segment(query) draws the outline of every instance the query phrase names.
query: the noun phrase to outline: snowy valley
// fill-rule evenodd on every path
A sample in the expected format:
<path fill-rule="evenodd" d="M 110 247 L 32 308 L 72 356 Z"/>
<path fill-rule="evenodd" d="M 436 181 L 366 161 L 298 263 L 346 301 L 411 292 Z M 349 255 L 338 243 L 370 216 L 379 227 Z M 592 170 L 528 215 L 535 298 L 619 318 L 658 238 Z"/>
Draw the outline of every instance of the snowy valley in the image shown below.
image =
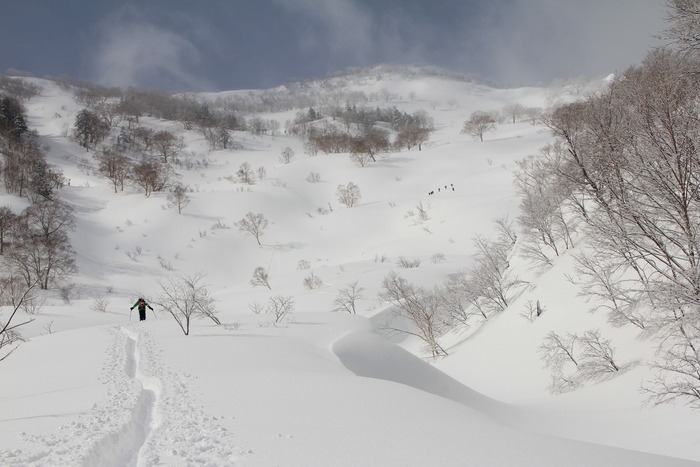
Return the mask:
<path fill-rule="evenodd" d="M 523 109 L 549 109 L 598 90 L 608 82 L 571 82 L 545 88 L 498 89 L 445 72 L 422 68 L 382 66 L 316 81 L 292 84 L 276 90 L 184 94 L 178 98 L 213 107 L 288 98 L 293 105 L 245 111 L 246 123 L 266 122 L 266 131 L 232 129 L 225 148 L 212 146 L 200 129 L 145 114 L 137 122 L 115 119 L 103 144 L 85 149 L 73 135 L 77 115 L 87 106 L 74 98 L 78 88 L 37 78 L 17 78 L 41 87 L 40 94 L 24 101 L 28 128 L 37 132 L 49 163 L 60 168 L 66 183 L 54 195 L 74 209 L 75 229 L 69 233 L 77 271 L 47 290 L 37 290 L 34 305 L 16 314 L 22 341 L 0 365 L 0 464 L 11 466 L 344 466 L 700 466 L 698 414 L 680 403 L 654 406 L 640 388 L 655 377 L 647 362 L 655 357 L 655 336 L 632 326 L 614 327 L 596 303 L 582 296 L 573 256 L 586 245 L 585 234 L 573 234 L 573 244 L 544 269 L 520 255 L 520 200 L 513 180 L 519 162 L 554 141 L 551 132 L 534 117 L 503 117 L 481 140 L 461 131 L 475 111 L 498 113 L 517 104 Z M 397 315 L 383 284 L 391 276 L 433 291 L 476 265 L 480 253 L 475 238 L 490 242 L 504 235 L 493 220 L 508 218 L 517 237 L 507 257 L 507 275 L 513 282 L 503 311 L 451 321 L 439 336 L 438 356 L 416 333 L 414 322 Z M 354 107 L 430 117 L 434 129 L 420 147 L 383 150 L 360 162 L 349 152 L 313 152 L 305 135 L 292 134 L 290 122 L 314 109 L 313 127 L 354 129 L 356 125 L 331 116 L 330 109 Z M 185 191 L 181 214 L 165 189 L 146 196 L 142 187 L 127 182 L 123 190 L 96 172 L 95 156 L 133 125 L 174 134 L 183 144 L 166 162 Z M 541 346 L 550 333 L 584 333 L 593 329 L 610 341 L 619 370 L 613 375 L 591 378 L 569 391 L 550 392 L 552 373 L 543 363 Z M 160 303 L 168 281 L 197 276 L 214 299 L 217 320 L 194 316 L 187 336 Z M 0 204 L 19 214 L 30 201 L 2 190 Z M 262 214 L 266 221 L 258 239 L 240 222 L 249 214 Z M 352 206 L 339 201 L 338 191 L 352 183 L 361 195 Z M 142 323 L 131 307 L 140 296 L 155 308 Z M 386 121 L 373 124 L 395 141 L 398 133 Z M 338 310 L 349 294 L 356 314 Z M 253 173 L 249 181 L 240 177 L 245 163 Z M 6 305 L 0 317 L 7 320 L 14 307 Z"/>

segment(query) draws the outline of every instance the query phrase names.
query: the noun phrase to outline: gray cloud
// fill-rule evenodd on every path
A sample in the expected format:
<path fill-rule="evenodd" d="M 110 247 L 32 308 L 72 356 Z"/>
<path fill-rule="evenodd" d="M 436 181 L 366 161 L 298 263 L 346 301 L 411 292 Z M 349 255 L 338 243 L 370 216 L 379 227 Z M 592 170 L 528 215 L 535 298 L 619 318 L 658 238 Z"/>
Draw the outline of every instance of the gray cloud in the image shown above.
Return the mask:
<path fill-rule="evenodd" d="M 323 50 L 335 55 L 345 56 L 348 61 L 363 61 L 372 48 L 374 32 L 376 25 L 369 11 L 353 0 L 328 0 L 321 2 L 314 0 L 275 0 L 275 3 L 281 6 L 290 13 L 302 15 L 309 19 L 316 25 L 315 29 L 300 32 L 299 45 L 302 52 L 308 54 Z"/>
<path fill-rule="evenodd" d="M 148 86 L 158 82 L 162 85 L 197 89 L 210 88 L 212 83 L 202 77 L 197 70 L 203 54 L 196 44 L 172 27 L 158 25 L 146 19 L 132 7 L 125 7 L 102 22 L 99 27 L 99 38 L 92 56 L 94 79 L 101 84 L 124 87 L 134 85 Z"/>
<path fill-rule="evenodd" d="M 570 0 L 563 2 L 548 0 L 514 0 L 505 8 L 492 12 L 493 23 L 480 30 L 479 41 L 483 48 L 484 71 L 496 79 L 518 82 L 550 82 L 553 77 L 562 78 L 581 76 L 594 77 L 615 72 L 621 72 L 629 66 L 640 62 L 650 48 L 659 44 L 651 35 L 663 28 L 663 8 L 658 0 Z"/>

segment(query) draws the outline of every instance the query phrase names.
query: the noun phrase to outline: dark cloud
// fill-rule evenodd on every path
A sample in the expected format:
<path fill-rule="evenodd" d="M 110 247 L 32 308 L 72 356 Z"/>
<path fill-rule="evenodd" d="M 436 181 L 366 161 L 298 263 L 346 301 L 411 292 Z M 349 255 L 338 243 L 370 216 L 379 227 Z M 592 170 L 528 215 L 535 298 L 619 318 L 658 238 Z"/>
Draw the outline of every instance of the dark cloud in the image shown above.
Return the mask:
<path fill-rule="evenodd" d="M 38 75 L 63 73 L 112 85 L 138 85 L 176 90 L 191 89 L 212 90 L 273 87 L 289 79 L 311 79 L 352 66 L 369 66 L 380 63 L 426 63 L 465 73 L 474 73 L 490 81 L 513 84 L 546 84 L 553 80 L 580 76 L 595 77 L 619 71 L 641 61 L 649 48 L 657 44 L 651 36 L 664 27 L 662 0 L 250 0 L 210 0 L 203 2 L 180 0 L 146 0 L 139 2 L 103 2 L 88 0 L 3 0 L 3 13 L 0 17 L 0 43 L 8 44 L 0 55 L 0 71 L 12 67 L 31 71 Z"/>
<path fill-rule="evenodd" d="M 94 79 L 102 84 L 123 87 L 160 81 L 167 87 L 181 87 L 195 89 L 212 87 L 212 83 L 203 77 L 200 66 L 203 51 L 176 28 L 167 28 L 151 22 L 130 6 L 101 21 L 97 28 L 99 32 L 92 58 Z"/>

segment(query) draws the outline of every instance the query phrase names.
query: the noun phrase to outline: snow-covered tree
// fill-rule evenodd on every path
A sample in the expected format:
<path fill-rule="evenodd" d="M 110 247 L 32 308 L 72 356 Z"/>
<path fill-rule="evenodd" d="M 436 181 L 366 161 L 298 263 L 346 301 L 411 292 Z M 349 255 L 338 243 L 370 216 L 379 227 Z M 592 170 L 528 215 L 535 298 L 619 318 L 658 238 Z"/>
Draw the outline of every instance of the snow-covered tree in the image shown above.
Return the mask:
<path fill-rule="evenodd" d="M 339 185 L 336 192 L 337 197 L 339 202 L 349 208 L 355 206 L 360 203 L 361 197 L 361 193 L 359 187 L 352 182 L 349 182 L 346 186 L 342 185 Z"/>

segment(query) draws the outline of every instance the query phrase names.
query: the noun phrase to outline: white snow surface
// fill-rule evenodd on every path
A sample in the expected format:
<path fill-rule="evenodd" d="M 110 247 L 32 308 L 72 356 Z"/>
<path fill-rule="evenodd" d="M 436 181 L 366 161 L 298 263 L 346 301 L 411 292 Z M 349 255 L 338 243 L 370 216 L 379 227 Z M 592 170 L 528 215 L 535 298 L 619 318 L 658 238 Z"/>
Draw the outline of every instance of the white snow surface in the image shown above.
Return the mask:
<path fill-rule="evenodd" d="M 36 319 L 20 329 L 25 341 L 0 366 L 0 465 L 17 466 L 454 466 L 700 466 L 700 425 L 697 414 L 683 406 L 646 407 L 639 387 L 653 376 L 645 363 L 653 354 L 653 340 L 630 329 L 611 328 L 602 313 L 593 313 L 566 277 L 573 272 L 570 254 L 564 254 L 549 271 L 537 275 L 517 256 L 511 264 L 529 284 L 503 313 L 468 329 L 458 327 L 441 341 L 449 356 L 429 359 L 415 338 L 402 334 L 387 337 L 379 328 L 391 318 L 391 307 L 377 298 L 382 278 L 393 269 L 412 283 L 432 287 L 472 264 L 474 234 L 495 235 L 491 220 L 506 214 L 515 220 L 519 209 L 511 178 L 517 160 L 537 153 L 551 138 L 543 128 L 525 121 L 501 124 L 481 142 L 459 133 L 463 123 L 474 110 L 497 110 L 510 103 L 542 107 L 568 95 L 538 88 L 499 90 L 438 77 L 385 77 L 356 79 L 351 86 L 368 94 L 386 88 L 402 96 L 391 103 L 369 102 L 368 107 L 391 105 L 408 112 L 423 108 L 435 119 L 436 131 L 423 149 L 389 153 L 366 168 L 355 167 L 346 154 L 305 155 L 299 138 L 285 135 L 257 137 L 241 132 L 233 133 L 242 150 L 210 150 L 201 135 L 172 123 L 144 117 L 141 124 L 182 134 L 201 163 L 190 170 L 178 169 L 192 201 L 182 214 L 167 208 L 164 192 L 147 197 L 135 187 L 115 194 L 110 182 L 79 170 L 80 159 L 92 156 L 65 135 L 81 107 L 50 81 L 38 80 L 44 94 L 25 103 L 31 123 L 49 147 L 48 161 L 61 166 L 70 182 L 58 194 L 76 210 L 77 228 L 71 236 L 79 268 L 69 304 L 55 292 L 46 295 L 38 313 L 17 320 Z M 587 384 L 568 394 L 552 395 L 537 350 L 547 332 L 581 332 L 596 327 L 612 340 L 623 369 L 618 377 Z M 128 309 L 140 295 L 153 300 L 168 276 L 204 271 L 223 325 L 196 319 L 188 337 L 161 308 L 140 323 Z M 272 295 L 293 295 L 296 310 L 280 324 L 267 313 L 252 314 L 249 303 L 265 304 Z M 331 311 L 337 292 L 356 280 L 365 290 L 356 315 Z M 261 213 L 271 222 L 259 245 L 233 225 L 248 212 Z M 267 177 L 250 186 L 229 181 L 244 161 L 267 170 Z M 350 181 L 361 187 L 361 205 L 348 209 L 337 203 L 335 188 Z M 547 311 L 532 324 L 521 317 L 527 299 L 544 303 Z M 262 265 L 270 274 L 271 290 L 250 285 L 253 270 Z M 19 212 L 28 202 L 2 193 L 0 202 Z M 302 281 L 312 272 L 324 282 L 319 289 L 305 290 Z M 288 165 L 277 160 L 284 147 L 292 147 L 297 157 Z M 419 268 L 399 269 L 398 257 L 422 260 Z M 429 219 L 420 223 L 414 214 L 418 202 L 428 209 Z M 290 112 L 260 115 L 283 123 L 295 115 Z M 105 313 L 93 310 L 96 296 L 110 300 Z M 310 171 L 322 175 L 319 184 L 305 181 Z M 298 269 L 301 259 L 310 263 L 310 269 Z M 445 261 L 430 261 L 438 253 Z"/>

